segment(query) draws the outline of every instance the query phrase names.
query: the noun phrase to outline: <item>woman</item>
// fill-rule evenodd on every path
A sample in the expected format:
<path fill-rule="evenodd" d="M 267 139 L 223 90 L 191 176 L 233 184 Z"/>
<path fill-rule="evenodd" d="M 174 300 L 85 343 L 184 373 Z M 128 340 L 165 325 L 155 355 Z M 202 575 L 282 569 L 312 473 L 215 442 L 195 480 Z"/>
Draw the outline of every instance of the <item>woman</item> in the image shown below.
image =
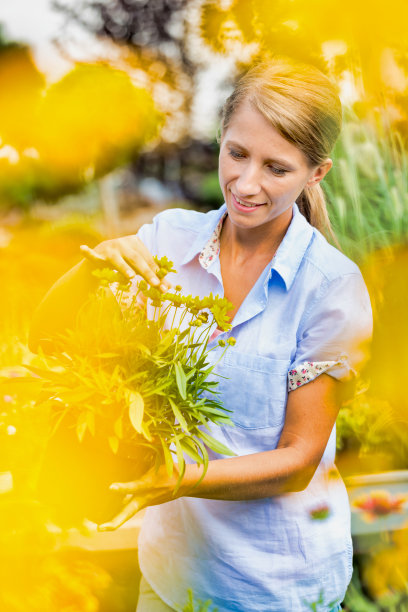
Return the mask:
<path fill-rule="evenodd" d="M 213 454 L 204 480 L 194 488 L 201 469 L 190 464 L 176 500 L 173 495 L 174 481 L 163 471 L 148 474 L 141 482 L 116 484 L 114 488 L 129 492 L 133 498 L 120 515 L 102 529 L 115 528 L 142 507 L 148 506 L 139 543 L 140 566 L 143 574 L 138 612 L 182 609 L 190 587 L 199 599 L 211 599 L 221 612 L 284 612 L 306 610 L 319 601 L 319 610 L 337 610 L 350 580 L 352 553 L 348 499 L 344 486 L 334 467 L 336 419 L 343 385 L 338 381 L 351 379 L 365 356 L 364 344 L 371 334 L 371 312 L 368 294 L 357 266 L 327 242 L 318 230 L 331 231 L 320 183 L 332 166 L 329 155 L 341 127 L 341 106 L 334 86 L 319 70 L 280 59 L 259 64 L 243 76 L 224 106 L 220 146 L 219 175 L 225 203 L 220 209 L 206 214 L 184 210 L 169 210 L 157 215 L 152 224 L 143 226 L 137 235 L 103 242 L 93 250 L 83 247 L 86 259 L 59 281 L 39 308 L 32 332 L 32 344 L 45 343 L 55 330 L 70 324 L 68 314 L 53 320 L 51 316 L 68 297 L 74 311 L 90 290 L 92 262 L 106 262 L 131 278 L 138 274 L 165 291 L 168 287 L 158 279 L 151 253 L 169 256 L 178 271 L 177 280 L 189 294 L 224 294 L 232 303 L 232 331 L 211 339 L 211 359 L 218 359 L 218 340 L 233 335 L 237 342 L 217 367 L 222 402 L 231 410 L 236 427 L 216 428 L 211 432 L 238 455 L 228 459 Z M 313 520 L 315 510 L 326 507 L 327 519 Z"/>

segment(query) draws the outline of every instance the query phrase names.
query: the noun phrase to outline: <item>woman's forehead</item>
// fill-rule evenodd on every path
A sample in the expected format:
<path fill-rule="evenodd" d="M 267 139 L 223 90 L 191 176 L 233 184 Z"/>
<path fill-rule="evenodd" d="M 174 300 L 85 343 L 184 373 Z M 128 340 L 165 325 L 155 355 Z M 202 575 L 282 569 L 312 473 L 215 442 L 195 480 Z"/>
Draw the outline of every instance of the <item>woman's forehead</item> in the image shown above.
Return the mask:
<path fill-rule="evenodd" d="M 227 128 L 223 131 L 222 138 L 222 144 L 239 147 L 251 152 L 256 151 L 265 158 L 270 158 L 276 162 L 279 157 L 281 161 L 289 164 L 295 160 L 301 163 L 305 161 L 305 157 L 303 153 L 297 146 L 285 139 L 273 125 L 250 102 L 245 100 L 237 107 L 232 115 Z"/>

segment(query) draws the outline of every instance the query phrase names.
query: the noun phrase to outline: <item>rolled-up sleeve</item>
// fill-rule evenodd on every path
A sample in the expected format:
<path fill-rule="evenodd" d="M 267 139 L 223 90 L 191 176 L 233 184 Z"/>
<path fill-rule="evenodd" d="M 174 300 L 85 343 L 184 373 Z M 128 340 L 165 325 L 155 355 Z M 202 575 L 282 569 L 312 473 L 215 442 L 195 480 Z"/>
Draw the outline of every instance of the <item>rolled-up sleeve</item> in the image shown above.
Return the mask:
<path fill-rule="evenodd" d="M 309 382 L 324 372 L 339 380 L 350 380 L 356 375 L 369 357 L 369 346 L 372 334 L 372 313 L 369 295 L 361 274 L 357 272 L 345 275 L 329 282 L 323 283 L 319 293 L 311 306 L 304 316 L 299 329 L 296 352 L 288 374 L 288 387 L 290 391 L 305 383 Z"/>

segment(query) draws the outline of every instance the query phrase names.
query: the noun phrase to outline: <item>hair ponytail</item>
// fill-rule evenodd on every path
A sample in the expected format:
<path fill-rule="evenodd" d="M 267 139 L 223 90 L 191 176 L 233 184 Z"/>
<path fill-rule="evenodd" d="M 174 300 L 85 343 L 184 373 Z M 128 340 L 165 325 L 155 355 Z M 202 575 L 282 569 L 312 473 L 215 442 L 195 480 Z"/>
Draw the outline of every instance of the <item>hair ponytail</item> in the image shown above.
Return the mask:
<path fill-rule="evenodd" d="M 311 225 L 315 227 L 331 242 L 338 248 L 341 249 L 334 231 L 331 224 L 327 209 L 326 200 L 325 195 L 319 183 L 310 187 L 306 187 L 299 196 L 296 201 L 300 211 Z"/>
<path fill-rule="evenodd" d="M 232 93 L 226 101 L 222 110 L 222 131 L 226 130 L 235 111 L 244 100 L 248 100 L 283 137 L 303 152 L 311 167 L 319 166 L 327 159 L 340 132 L 342 119 L 342 110 L 337 88 L 322 72 L 313 66 L 297 63 L 287 58 L 275 57 L 256 64 L 241 77 Z M 325 196 L 319 184 L 305 189 L 297 199 L 299 209 L 308 221 L 338 246 L 338 242 L 332 229 L 326 207 Z"/>

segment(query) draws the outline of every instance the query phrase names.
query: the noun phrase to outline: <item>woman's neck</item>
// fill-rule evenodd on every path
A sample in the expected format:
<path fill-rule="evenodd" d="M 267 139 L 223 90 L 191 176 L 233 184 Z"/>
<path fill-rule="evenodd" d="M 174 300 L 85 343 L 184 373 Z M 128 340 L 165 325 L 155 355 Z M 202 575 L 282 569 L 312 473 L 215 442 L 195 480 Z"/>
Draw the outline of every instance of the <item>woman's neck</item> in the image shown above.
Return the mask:
<path fill-rule="evenodd" d="M 257 259 L 270 260 L 274 256 L 289 226 L 291 220 L 283 219 L 276 219 L 271 223 L 249 229 L 238 227 L 232 224 L 228 216 L 224 219 L 220 239 L 220 245 L 223 252 L 228 254 L 230 260 L 238 264 L 242 261 L 247 261 L 254 258 Z"/>

